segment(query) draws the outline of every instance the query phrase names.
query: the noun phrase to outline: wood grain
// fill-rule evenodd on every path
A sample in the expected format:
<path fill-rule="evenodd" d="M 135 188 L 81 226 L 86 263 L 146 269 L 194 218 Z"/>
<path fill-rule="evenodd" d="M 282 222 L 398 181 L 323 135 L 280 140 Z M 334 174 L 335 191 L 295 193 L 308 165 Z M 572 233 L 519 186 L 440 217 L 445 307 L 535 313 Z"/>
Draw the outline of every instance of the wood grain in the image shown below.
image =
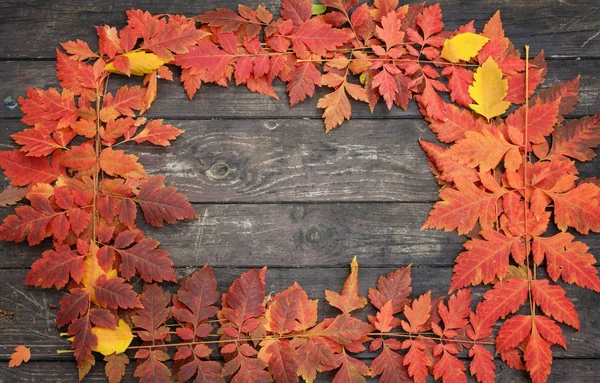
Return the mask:
<path fill-rule="evenodd" d="M 464 238 L 451 233 L 433 230 L 419 231 L 430 209 L 431 204 L 401 203 L 348 203 L 342 204 L 210 204 L 194 205 L 201 218 L 169 225 L 161 229 L 153 228 L 139 220 L 139 225 L 146 235 L 160 241 L 162 248 L 168 251 L 177 267 L 198 267 L 206 264 L 222 267 L 233 265 L 248 267 L 308 267 L 320 273 L 320 267 L 344 267 L 352 257 L 358 256 L 362 266 L 377 267 L 395 267 L 404 264 L 450 268 L 461 251 Z M 40 246 L 30 247 L 23 243 L 0 243 L 0 251 L 3 255 L 1 268 L 27 268 L 51 244 L 47 241 Z M 592 254 L 600 255 L 600 235 L 582 236 L 576 237 L 588 245 Z M 5 209 L 0 212 L 6 214 L 9 209 Z"/>
<path fill-rule="evenodd" d="M 57 355 L 55 351 L 59 349 L 68 349 L 69 345 L 65 338 L 59 338 L 55 323 L 56 308 L 63 292 L 33 288 L 22 285 L 27 270 L 0 270 L 0 276 L 3 294 L 0 300 L 0 308 L 9 312 L 15 312 L 14 317 L 0 318 L 0 330 L 3 336 L 0 346 L 0 360 L 6 359 L 15 346 L 21 344 L 31 347 L 34 360 L 70 360 L 71 356 L 67 354 Z M 276 293 L 297 282 L 304 288 L 311 299 L 319 299 L 319 310 L 320 318 L 335 316 L 339 311 L 327 305 L 323 295 L 325 290 L 340 291 L 344 281 L 348 274 L 348 267 L 302 268 L 279 267 L 268 269 L 265 291 Z M 568 349 L 564 350 L 559 347 L 553 348 L 554 358 L 600 358 L 600 328 L 595 317 L 596 307 L 600 302 L 600 298 L 596 293 L 570 285 L 564 285 L 567 294 L 573 301 L 582 319 L 580 332 L 562 325 Z M 413 266 L 411 273 L 412 277 L 413 297 L 417 296 L 431 290 L 433 296 L 446 295 L 451 269 L 423 266 Z M 359 272 L 360 295 L 366 296 L 369 287 L 375 287 L 378 277 L 396 269 L 377 267 L 372 268 L 362 267 Z M 236 278 L 248 268 L 221 267 L 215 269 L 219 292 L 225 292 Z M 367 314 L 373 314 L 373 308 L 369 306 L 355 314 L 365 320 Z M 179 276 L 190 274 L 198 268 L 189 268 L 176 269 Z M 474 301 L 478 301 L 485 289 L 474 288 Z M 366 352 L 361 356 L 368 357 L 374 355 Z M 544 275 L 540 269 L 539 275 L 542 279 Z M 170 285 L 173 291 L 176 286 Z"/>
<path fill-rule="evenodd" d="M 16 2 L 3 2 L 0 9 L 0 58 L 44 58 L 53 57 L 55 48 L 60 42 L 78 38 L 91 42 L 95 41 L 95 32 L 92 26 L 107 24 L 118 27 L 125 24 L 125 11 L 132 8 L 138 8 L 155 13 L 176 13 L 194 16 L 218 7 L 235 9 L 239 2 L 254 8 L 260 4 L 265 5 L 277 15 L 281 0 L 204 0 L 200 2 L 191 2 L 184 0 L 176 0 L 162 3 L 152 0 L 128 0 L 110 3 L 88 0 L 62 0 L 47 2 L 40 0 L 27 0 Z M 453 29 L 474 19 L 478 29 L 499 9 L 507 35 L 518 48 L 529 44 L 534 52 L 544 48 L 548 55 L 560 58 L 569 57 L 600 57 L 600 38 L 591 37 L 600 29 L 600 20 L 597 0 L 558 1 L 550 0 L 511 2 L 474 1 L 467 0 L 440 0 L 446 28 Z"/>
<path fill-rule="evenodd" d="M 251 93 L 246 87 L 237 87 L 231 84 L 230 88 L 224 88 L 211 84 L 204 84 L 191 103 L 188 99 L 177 77 L 173 82 L 165 81 L 159 82 L 157 100 L 147 114 L 151 117 L 186 119 L 215 119 L 228 118 L 245 119 L 256 118 L 271 119 L 275 117 L 298 119 L 310 118 L 321 119 L 322 110 L 316 109 L 317 99 L 332 90 L 324 88 L 317 89 L 314 97 L 292 108 L 289 107 L 285 86 L 278 81 L 274 84 L 275 91 L 281 100 L 275 100 L 262 95 Z M 0 105 L 0 118 L 21 118 L 19 108 L 10 109 L 6 103 L 7 96 L 11 102 L 24 94 L 27 87 L 38 87 L 45 88 L 59 85 L 55 75 L 55 65 L 53 61 L 0 61 L 0 81 L 3 85 L 0 91 L 0 100 L 5 100 L 5 105 Z M 600 108 L 600 96 L 597 91 L 600 80 L 600 74 L 596 68 L 597 60 L 554 60 L 548 62 L 548 74 L 545 86 L 564 81 L 570 80 L 580 74 L 581 78 L 580 102 L 575 109 L 573 116 L 579 116 L 597 113 Z M 388 110 L 382 101 L 376 107 L 372 114 L 366 104 L 352 101 L 352 118 L 366 118 L 378 121 L 385 119 L 412 118 L 422 119 L 415 102 L 411 102 L 407 112 L 397 107 Z M 142 82 L 139 78 L 128 79 L 120 76 L 113 76 L 110 81 L 112 90 L 121 85 Z M 346 130 L 357 130 L 348 127 L 345 123 Z"/>
<path fill-rule="evenodd" d="M 78 383 L 76 362 L 50 361 L 34 362 L 32 361 L 16 369 L 10 369 L 4 364 L 0 365 L 0 383 Z M 597 375 L 594 366 L 596 359 L 555 359 L 552 366 L 552 371 L 547 383 L 597 383 Z M 495 360 L 497 382 L 510 382 L 514 383 L 529 382 L 529 379 L 525 373 L 508 368 L 503 362 Z M 107 382 L 104 373 L 104 362 L 98 361 L 96 365 L 83 382 Z M 128 366 L 122 383 L 138 382 L 132 376 L 134 368 L 132 361 Z M 320 373 L 314 383 L 322 383 L 331 382 L 334 374 L 328 373 Z M 378 382 L 375 378 L 366 380 L 370 383 Z M 468 382 L 477 382 L 473 378 L 469 377 Z M 369 365 L 370 359 L 364 360 Z M 466 365 L 468 369 L 468 361 Z"/>
<path fill-rule="evenodd" d="M 248 267 L 269 266 L 267 291 L 279 291 L 297 280 L 313 298 L 319 298 L 321 315 L 335 315 L 335 311 L 325 305 L 323 289 L 339 290 L 347 274 L 347 262 L 356 254 L 361 265 L 360 279 L 362 295 L 376 283 L 378 276 L 412 262 L 415 295 L 431 289 L 437 295 L 446 294 L 454 260 L 462 248 L 463 238 L 451 233 L 418 230 L 438 196 L 437 187 L 416 139 L 435 140 L 413 103 L 407 112 L 395 108 L 390 112 L 380 103 L 372 115 L 366 105 L 353 102 L 353 120 L 331 134 L 325 135 L 316 102 L 327 91 L 320 88 L 314 98 L 289 109 L 283 84 L 274 86 L 280 101 L 253 94 L 243 87 L 222 88 L 205 84 L 194 101 L 188 101 L 179 82 L 160 82 L 158 99 L 147 116 L 164 118 L 187 132 L 169 148 L 152 148 L 143 144 L 126 148 L 139 157 L 150 174 L 163 174 L 192 201 L 201 218 L 156 230 L 140 222 L 147 235 L 157 238 L 172 255 L 179 275 L 189 274 L 207 262 L 216 268 L 221 293 Z M 16 101 L 28 87 L 49 87 L 58 85 L 54 73 L 55 49 L 61 41 L 80 39 L 95 42 L 94 25 L 125 25 L 125 9 L 140 8 L 156 13 L 180 13 L 191 16 L 219 7 L 234 8 L 240 2 L 253 7 L 263 3 L 276 13 L 282 0 L 223 0 L 185 1 L 127 0 L 106 3 L 95 0 L 43 0 L 0 1 L 0 143 L 3 151 L 14 147 L 9 136 L 23 128 Z M 512 2 L 498 1 L 440 0 L 446 28 L 454 28 L 473 19 L 479 30 L 495 11 L 500 9 L 506 33 L 518 49 L 528 44 L 534 54 L 544 48 L 550 64 L 545 86 L 570 79 L 581 73 L 581 101 L 570 118 L 597 113 L 600 109 L 600 76 L 597 69 L 600 56 L 600 5 L 597 0 L 547 0 Z M 24 287 L 24 278 L 30 265 L 49 244 L 31 248 L 23 244 L 0 243 L 0 309 L 16 314 L 0 318 L 0 383 L 33 382 L 77 382 L 77 368 L 69 355 L 56 355 L 55 350 L 69 346 L 55 327 L 56 304 L 64 292 Z M 580 332 L 564 327 L 569 350 L 554 348 L 553 371 L 549 382 L 596 382 L 600 367 L 600 329 L 597 311 L 599 295 L 570 285 L 565 288 L 578 309 L 582 323 Z M 33 347 L 33 361 L 17 369 L 7 369 L 8 356 L 18 343 Z M 496 360 L 498 382 L 526 382 L 526 375 Z M 599 160 L 580 165 L 581 176 L 599 176 Z M 595 255 L 600 255 L 600 235 L 581 237 Z M 101 361 L 85 381 L 105 382 Z M 118 87 L 127 80 L 113 77 L 111 87 Z M 317 382 L 331 382 L 332 375 L 322 374 Z M 124 382 L 133 382 L 131 364 Z M 473 290 L 478 300 L 485 289 L 480 287 Z M 368 361 L 374 356 L 366 352 L 359 357 Z M 0 218 L 6 216 L 13 209 L 1 209 Z M 8 182 L 0 175 L 1 186 Z"/>

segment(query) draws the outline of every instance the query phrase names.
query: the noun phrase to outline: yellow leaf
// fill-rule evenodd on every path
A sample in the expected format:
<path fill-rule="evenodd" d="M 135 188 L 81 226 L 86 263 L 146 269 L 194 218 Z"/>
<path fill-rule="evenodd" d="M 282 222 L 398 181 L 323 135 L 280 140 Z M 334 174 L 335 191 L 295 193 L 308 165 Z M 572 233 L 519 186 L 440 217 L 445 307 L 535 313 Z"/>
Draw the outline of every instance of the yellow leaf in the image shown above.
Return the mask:
<path fill-rule="evenodd" d="M 84 289 L 90 292 L 91 300 L 96 304 L 98 304 L 95 294 L 94 287 L 98 279 L 104 274 L 108 280 L 117 277 L 117 270 L 112 268 L 105 272 L 98 263 L 98 257 L 97 259 L 98 248 L 96 244 L 92 242 L 90 245 L 90 253 L 86 257 L 84 264 L 85 268 L 84 275 L 81 282 Z"/>
<path fill-rule="evenodd" d="M 142 76 L 153 72 L 165 64 L 165 61 L 161 60 L 155 54 L 141 51 L 136 51 L 123 54 L 122 56 L 129 58 L 130 67 L 130 71 L 132 75 Z M 105 70 L 112 73 L 124 74 L 115 67 L 113 63 L 110 63 L 105 66 Z"/>
<path fill-rule="evenodd" d="M 469 94 L 476 103 L 469 105 L 472 110 L 487 118 L 488 120 L 496 116 L 502 115 L 510 107 L 510 102 L 504 100 L 507 94 L 508 88 L 508 83 L 506 79 L 503 79 L 503 74 L 492 57 L 488 57 L 487 61 L 475 72 L 473 84 L 469 86 Z"/>
<path fill-rule="evenodd" d="M 444 41 L 441 57 L 453 63 L 459 62 L 460 60 L 467 61 L 476 56 L 481 49 L 489 40 L 488 38 L 480 35 L 469 32 L 464 32 Z"/>
<path fill-rule="evenodd" d="M 127 348 L 130 344 L 133 338 L 133 334 L 129 325 L 120 318 L 117 328 L 113 329 L 98 327 L 93 327 L 92 332 L 98 337 L 98 343 L 92 350 L 98 352 L 106 356 L 116 353 L 117 354 L 125 352 Z"/>

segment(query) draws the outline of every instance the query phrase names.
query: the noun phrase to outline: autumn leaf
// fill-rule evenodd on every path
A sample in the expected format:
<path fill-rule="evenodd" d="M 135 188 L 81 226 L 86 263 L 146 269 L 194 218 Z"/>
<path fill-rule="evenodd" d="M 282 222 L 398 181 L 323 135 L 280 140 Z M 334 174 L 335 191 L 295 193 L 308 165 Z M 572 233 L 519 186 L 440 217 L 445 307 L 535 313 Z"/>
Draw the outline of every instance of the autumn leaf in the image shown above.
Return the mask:
<path fill-rule="evenodd" d="M 18 367 L 23 363 L 27 363 L 30 359 L 31 355 L 30 348 L 22 346 L 16 346 L 13 354 L 11 354 L 8 366 L 10 368 Z"/>
<path fill-rule="evenodd" d="M 508 91 L 508 84 L 497 64 L 491 57 L 489 57 L 475 73 L 473 85 L 469 86 L 469 94 L 475 103 L 469 105 L 471 109 L 480 114 L 488 119 L 501 115 L 508 109 L 510 103 L 504 100 Z"/>
<path fill-rule="evenodd" d="M 93 327 L 91 332 L 98 337 L 98 342 L 96 346 L 91 349 L 106 356 L 113 354 L 119 354 L 124 352 L 130 344 L 133 339 L 133 335 L 129 326 L 123 320 L 119 320 L 118 325 L 116 329 L 110 329 L 99 327 Z"/>
<path fill-rule="evenodd" d="M 105 373 L 108 379 L 109 383 L 119 383 L 125 374 L 126 365 L 129 364 L 129 359 L 126 354 L 112 354 L 104 357 L 105 362 L 106 361 L 105 369 Z"/>
<path fill-rule="evenodd" d="M 466 32 L 455 35 L 451 38 L 444 41 L 441 57 L 453 63 L 457 63 L 460 61 L 468 61 L 475 57 L 479 51 L 489 40 L 487 37 L 470 32 Z"/>
<path fill-rule="evenodd" d="M 416 333 L 422 330 L 423 326 L 429 319 L 431 310 L 431 292 L 428 292 L 412 302 L 411 306 L 407 305 L 403 311 L 407 321 L 402 321 L 402 326 L 404 330 L 410 333 Z"/>
<path fill-rule="evenodd" d="M 351 271 L 344 284 L 341 294 L 333 291 L 326 290 L 325 293 L 326 298 L 329 304 L 339 309 L 344 313 L 349 313 L 353 311 L 364 307 L 367 303 L 367 299 L 359 296 L 358 285 L 358 264 L 355 256 L 351 263 Z"/>

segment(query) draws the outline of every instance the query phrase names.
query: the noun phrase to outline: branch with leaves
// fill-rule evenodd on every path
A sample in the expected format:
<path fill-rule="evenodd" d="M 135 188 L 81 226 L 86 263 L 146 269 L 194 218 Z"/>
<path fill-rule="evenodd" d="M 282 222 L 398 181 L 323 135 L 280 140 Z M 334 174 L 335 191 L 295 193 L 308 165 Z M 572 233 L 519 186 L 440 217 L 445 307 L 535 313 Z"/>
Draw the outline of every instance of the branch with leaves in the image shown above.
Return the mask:
<path fill-rule="evenodd" d="M 428 375 L 446 382 L 466 381 L 465 366 L 456 356 L 464 347 L 472 359 L 469 372 L 480 382 L 494 382 L 493 356 L 486 347 L 498 320 L 508 317 L 494 340 L 496 351 L 510 367 L 527 370 L 535 383 L 547 381 L 552 361 L 551 345 L 567 346 L 558 322 L 580 329 L 578 314 L 557 280 L 600 291 L 596 262 L 584 243 L 574 240 L 569 227 L 583 234 L 600 231 L 600 183 L 595 179 L 579 180 L 575 161 L 590 161 L 600 141 L 600 115 L 566 121 L 578 100 L 579 78 L 536 92 L 548 70 L 542 52 L 530 60 L 528 47 L 524 59 L 505 35 L 497 12 L 478 34 L 472 22 L 451 31 L 444 30 L 440 5 L 399 5 L 397 0 L 381 0 L 357 6 L 357 0 L 328 0 L 314 8 L 308 0 L 283 0 L 279 19 L 261 5 L 255 10 L 241 4 L 236 12 L 223 8 L 190 18 L 177 15 L 154 15 L 138 10 L 128 11 L 126 27 L 98 26 L 98 51 L 81 40 L 65 42 L 57 53 L 57 75 L 62 89 L 31 89 L 19 100 L 27 129 L 12 136 L 20 149 L 0 153 L 0 165 L 12 185 L 0 194 L 0 206 L 26 201 L 0 225 L 0 239 L 36 245 L 51 237 L 52 248 L 34 263 L 25 281 L 29 285 L 70 290 L 61 301 L 56 324 L 67 329 L 82 378 L 95 363 L 93 350 L 105 355 L 108 380 L 118 383 L 125 372 L 126 350 L 136 348 L 136 376 L 143 381 L 223 381 L 231 376 L 234 381 L 312 381 L 318 372 L 336 370 L 335 382 L 363 382 L 366 376 L 379 376 L 381 381 L 425 381 Z M 440 186 L 440 201 L 434 207 L 422 229 L 442 229 L 470 236 L 455 264 L 448 301 L 425 294 L 411 302 L 409 268 L 383 276 L 368 296 L 377 313 L 365 322 L 350 314 L 368 303 L 358 295 L 356 262 L 341 294 L 326 291 L 326 300 L 343 314 L 317 322 L 316 303 L 296 284 L 272 297 L 264 294 L 265 269 L 245 272 L 221 298 L 221 309 L 213 271 L 207 267 L 184 279 L 174 297 L 154 283 L 177 281 L 169 255 L 135 226 L 138 208 L 153 227 L 197 216 L 190 203 L 160 176 L 148 176 L 137 157 L 115 147 L 137 143 L 167 146 L 183 131 L 161 121 L 141 117 L 156 99 L 158 79 L 173 80 L 175 67 L 190 99 L 204 83 L 246 85 L 251 91 L 277 98 L 272 85 L 277 78 L 286 84 L 291 107 L 313 95 L 318 85 L 334 89 L 319 100 L 327 132 L 351 117 L 350 98 L 368 103 L 372 110 L 379 101 L 406 109 L 413 98 L 443 146 L 421 141 Z M 142 84 L 111 90 L 109 78 L 114 75 L 143 76 Z M 472 313 L 469 285 L 493 284 Z M 369 365 L 351 355 L 365 350 L 367 342 L 370 350 L 381 354 Z M 148 284 L 139 296 L 128 281 L 138 277 Z M 16 350 L 14 364 L 27 360 L 26 348 Z M 213 359 L 211 345 L 220 349 L 225 365 Z M 530 313 L 510 317 L 528 303 Z M 135 332 L 143 344 L 131 347 Z M 547 235 L 553 222 L 561 232 Z M 537 270 L 545 263 L 547 279 Z M 516 110 L 501 119 L 513 103 Z M 173 358 L 173 369 L 163 362 Z"/>

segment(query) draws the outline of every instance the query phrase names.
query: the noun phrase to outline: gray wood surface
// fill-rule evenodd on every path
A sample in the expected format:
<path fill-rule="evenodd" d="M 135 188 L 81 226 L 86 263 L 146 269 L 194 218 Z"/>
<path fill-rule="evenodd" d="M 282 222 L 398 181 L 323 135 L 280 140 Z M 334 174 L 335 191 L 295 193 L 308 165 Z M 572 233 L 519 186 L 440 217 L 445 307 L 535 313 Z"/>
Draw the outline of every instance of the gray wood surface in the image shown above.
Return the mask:
<path fill-rule="evenodd" d="M 361 266 L 360 279 L 362 294 L 375 285 L 379 276 L 404 265 L 413 264 L 413 289 L 417 295 L 432 289 L 434 294 L 446 294 L 452 265 L 465 240 L 452 233 L 419 230 L 437 196 L 437 187 L 416 139 L 435 140 L 413 103 L 407 112 L 395 108 L 389 112 L 381 103 L 372 115 L 365 104 L 352 103 L 354 119 L 329 135 L 324 134 L 316 97 L 290 109 L 283 85 L 276 85 L 279 102 L 250 92 L 246 88 L 204 86 L 193 102 L 188 101 L 178 81 L 159 83 L 158 99 L 147 116 L 163 118 L 186 131 L 169 149 L 134 144 L 126 149 L 138 155 L 150 174 L 163 174 L 193 202 L 200 218 L 158 230 L 139 224 L 171 254 L 179 275 L 187 274 L 207 263 L 215 267 L 221 292 L 225 290 L 237 275 L 251 267 L 268 265 L 267 291 L 279 291 L 297 280 L 313 298 L 320 299 L 321 315 L 334 314 L 324 303 L 324 289 L 339 290 L 346 275 L 348 261 L 356 255 Z M 94 42 L 94 25 L 124 25 L 124 10 L 137 7 L 156 13 L 171 12 L 192 16 L 219 7 L 234 8 L 239 1 L 252 7 L 262 3 L 277 12 L 281 0 L 222 0 L 184 1 L 130 0 L 115 2 L 60 0 L 49 2 L 38 0 L 0 1 L 0 145 L 4 151 L 13 147 L 9 136 L 23 128 L 15 101 L 29 87 L 56 87 L 53 59 L 59 42 L 76 38 Z M 535 54 L 543 47 L 549 59 L 546 86 L 581 74 L 581 100 L 570 118 L 600 112 L 600 0 L 469 1 L 465 0 L 440 0 L 446 24 L 449 29 L 474 19 L 478 28 L 500 8 L 507 36 L 520 48 L 527 43 Z M 24 286 L 24 278 L 30 265 L 50 244 L 30 248 L 23 244 L 0 243 L 0 309 L 15 315 L 0 316 L 0 383 L 25 382 L 77 382 L 76 366 L 69 355 L 56 355 L 55 349 L 69 347 L 55 327 L 56 304 L 63 293 Z M 596 293 L 565 285 L 581 316 L 581 332 L 564 327 L 568 350 L 555 347 L 551 382 L 594 382 L 600 373 L 600 325 L 597 310 L 600 299 Z M 13 347 L 20 344 L 32 347 L 32 361 L 17 369 L 8 369 L 6 363 Z M 497 360 L 498 382 L 526 382 L 525 374 L 510 369 Z M 599 176 L 600 160 L 580 165 L 581 176 Z M 600 255 L 600 235 L 581 237 L 596 255 Z M 104 381 L 101 361 L 85 381 Z M 115 77 L 110 87 L 118 87 L 124 81 Z M 331 375 L 321 375 L 319 382 L 331 381 Z M 0 219 L 10 213 L 12 209 L 1 209 Z M 370 360 L 374 355 L 365 352 L 360 358 Z M 131 365 L 126 382 L 132 382 Z M 478 288 L 475 295 L 479 298 L 484 289 Z M 7 181 L 0 175 L 0 185 Z"/>

